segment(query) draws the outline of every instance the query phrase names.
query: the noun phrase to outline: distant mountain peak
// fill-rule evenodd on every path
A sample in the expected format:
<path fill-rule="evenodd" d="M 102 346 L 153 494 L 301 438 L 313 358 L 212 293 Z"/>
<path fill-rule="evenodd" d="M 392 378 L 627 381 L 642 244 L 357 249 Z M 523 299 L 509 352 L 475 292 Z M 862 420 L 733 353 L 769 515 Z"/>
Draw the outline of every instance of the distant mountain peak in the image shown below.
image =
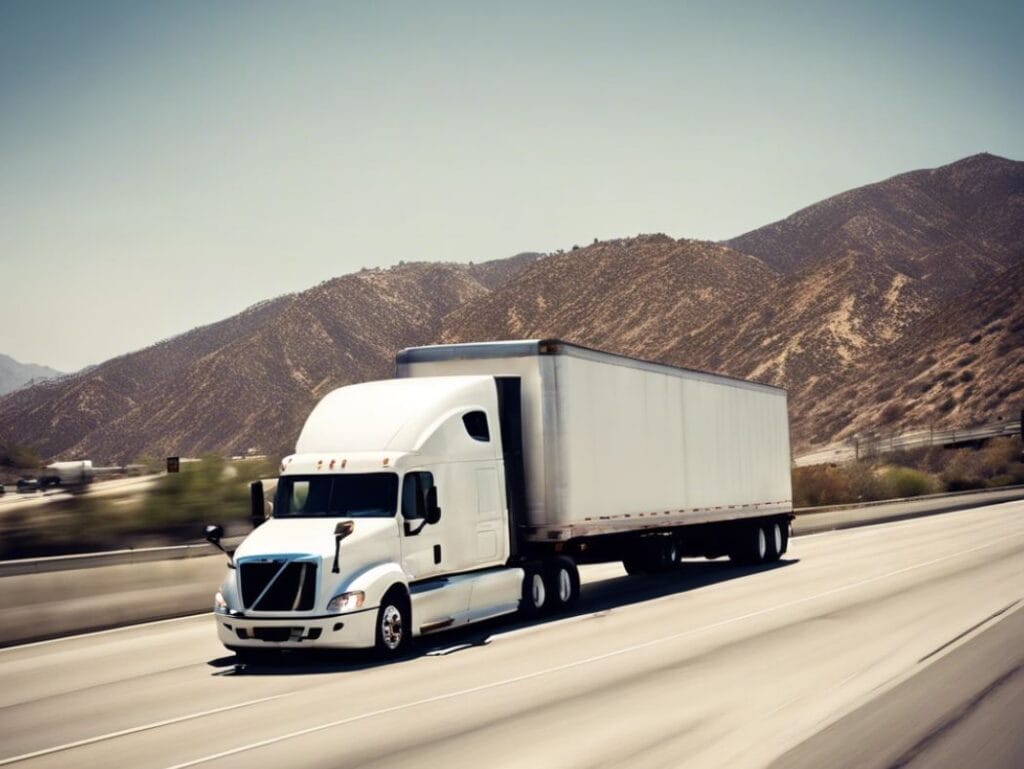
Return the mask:
<path fill-rule="evenodd" d="M 47 366 L 31 363 L 22 363 L 7 355 L 0 353 L 0 396 L 29 385 L 62 376 L 62 372 Z"/>

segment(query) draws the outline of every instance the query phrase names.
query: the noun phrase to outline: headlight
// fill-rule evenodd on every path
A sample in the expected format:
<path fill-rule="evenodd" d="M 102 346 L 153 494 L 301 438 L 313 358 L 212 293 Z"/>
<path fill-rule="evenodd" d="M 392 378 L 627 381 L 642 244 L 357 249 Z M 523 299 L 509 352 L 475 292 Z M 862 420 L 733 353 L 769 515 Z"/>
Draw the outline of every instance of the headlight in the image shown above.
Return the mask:
<path fill-rule="evenodd" d="M 221 592 L 218 591 L 214 597 L 214 608 L 215 612 L 224 613 L 228 613 L 229 609 L 228 605 Z"/>
<path fill-rule="evenodd" d="M 327 611 L 341 613 L 353 611 L 359 609 L 363 606 L 365 599 L 365 595 L 363 591 L 354 591 L 337 595 L 331 599 L 327 606 Z"/>

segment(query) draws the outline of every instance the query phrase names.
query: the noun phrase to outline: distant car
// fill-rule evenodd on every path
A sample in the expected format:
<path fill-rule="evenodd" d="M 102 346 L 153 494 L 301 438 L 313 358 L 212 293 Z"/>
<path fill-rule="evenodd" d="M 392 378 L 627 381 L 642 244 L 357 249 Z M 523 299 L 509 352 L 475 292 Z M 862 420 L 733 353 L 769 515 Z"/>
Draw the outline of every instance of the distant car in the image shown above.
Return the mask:
<path fill-rule="evenodd" d="M 33 493 L 39 490 L 39 483 L 37 479 L 33 478 L 22 478 L 17 481 L 17 491 L 20 493 Z"/>
<path fill-rule="evenodd" d="M 6 491 L 4 484 L 0 483 L 0 495 L 4 494 Z"/>

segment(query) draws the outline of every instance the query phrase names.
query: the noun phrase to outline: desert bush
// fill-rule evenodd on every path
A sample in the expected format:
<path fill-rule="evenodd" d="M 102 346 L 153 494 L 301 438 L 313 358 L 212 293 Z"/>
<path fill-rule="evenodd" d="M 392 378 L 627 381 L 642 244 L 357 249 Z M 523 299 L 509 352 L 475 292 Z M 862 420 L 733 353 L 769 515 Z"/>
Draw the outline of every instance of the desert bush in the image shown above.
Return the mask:
<path fill-rule="evenodd" d="M 969 450 L 961 450 L 954 453 L 940 476 L 947 490 L 956 491 L 980 488 L 985 487 L 985 478 L 984 465 L 980 452 Z"/>
<path fill-rule="evenodd" d="M 931 493 L 938 490 L 938 484 L 933 477 L 923 472 L 909 468 L 896 466 L 887 468 L 883 471 L 881 481 L 883 487 L 886 491 L 886 498 L 896 498 L 913 497 Z"/>
<path fill-rule="evenodd" d="M 819 465 L 810 467 L 793 468 L 793 497 L 795 506 L 802 507 L 842 504 L 852 500 L 848 479 L 841 468 L 827 465 Z"/>
<path fill-rule="evenodd" d="M 0 465 L 16 470 L 25 469 L 36 469 L 42 467 L 42 461 L 37 447 L 4 441 L 0 443 Z"/>
<path fill-rule="evenodd" d="M 880 415 L 880 418 L 883 424 L 889 424 L 894 422 L 902 416 L 903 412 L 903 407 L 897 403 L 888 403 L 883 409 Z"/>

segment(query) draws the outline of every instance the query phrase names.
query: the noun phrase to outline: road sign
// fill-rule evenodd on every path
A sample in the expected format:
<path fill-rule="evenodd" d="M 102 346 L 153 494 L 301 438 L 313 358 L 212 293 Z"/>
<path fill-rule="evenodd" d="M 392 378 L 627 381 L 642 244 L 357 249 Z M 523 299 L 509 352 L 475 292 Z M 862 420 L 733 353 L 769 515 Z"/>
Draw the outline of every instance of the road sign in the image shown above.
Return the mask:
<path fill-rule="evenodd" d="M 167 457 L 166 461 L 167 473 L 178 473 L 180 470 L 180 459 L 177 455 L 172 457 Z"/>

